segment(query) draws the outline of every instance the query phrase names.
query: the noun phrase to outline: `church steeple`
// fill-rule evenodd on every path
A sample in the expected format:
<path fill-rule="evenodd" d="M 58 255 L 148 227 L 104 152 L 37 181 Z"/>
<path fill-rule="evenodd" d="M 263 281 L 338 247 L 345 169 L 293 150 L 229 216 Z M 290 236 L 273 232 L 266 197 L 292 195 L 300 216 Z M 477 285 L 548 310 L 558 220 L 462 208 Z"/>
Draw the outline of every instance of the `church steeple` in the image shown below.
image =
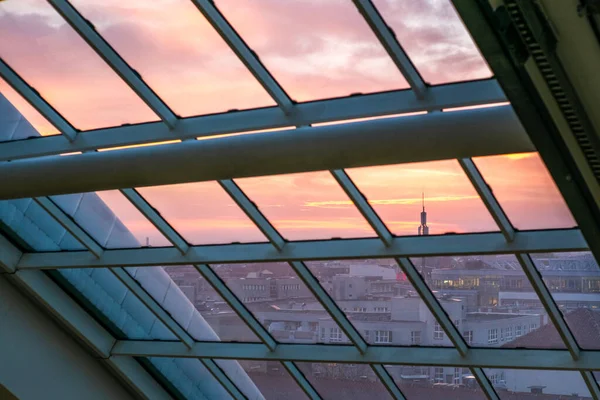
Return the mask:
<path fill-rule="evenodd" d="M 427 214 L 425 210 L 424 199 L 424 192 L 422 192 L 422 205 L 421 220 L 421 224 L 418 229 L 418 235 L 429 235 L 429 229 L 427 225 Z"/>

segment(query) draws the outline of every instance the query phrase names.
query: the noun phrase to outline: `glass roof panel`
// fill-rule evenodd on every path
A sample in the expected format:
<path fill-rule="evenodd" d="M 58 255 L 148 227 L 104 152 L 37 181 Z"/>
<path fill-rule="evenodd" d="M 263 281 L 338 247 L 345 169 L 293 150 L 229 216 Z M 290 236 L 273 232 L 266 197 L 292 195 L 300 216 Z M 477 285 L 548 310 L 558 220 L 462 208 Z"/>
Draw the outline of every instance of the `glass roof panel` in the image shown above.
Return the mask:
<path fill-rule="evenodd" d="M 577 399 L 575 400 L 592 399 L 589 391 L 582 377 L 578 371 L 539 370 L 505 369 L 484 369 L 485 373 L 497 392 L 501 400 L 555 399 L 560 398 Z"/>
<path fill-rule="evenodd" d="M 378 379 L 371 367 L 367 364 L 314 363 L 304 362 L 295 363 L 303 374 L 323 399 L 324 400 L 344 399 L 353 400 L 363 400 L 367 398 L 378 399 L 393 399 L 385 387 Z"/>
<path fill-rule="evenodd" d="M 109 249 L 118 248 L 136 248 L 148 246 L 171 246 L 171 244 L 135 207 L 126 197 L 117 190 L 90 193 L 51 196 L 52 200 L 101 246 Z"/>
<path fill-rule="evenodd" d="M 238 298 L 278 342 L 289 343 L 329 343 L 330 331 L 336 329 L 341 332 L 336 324 L 312 294 L 306 285 L 298 277 L 287 263 L 256 263 L 254 264 L 240 264 L 210 265 L 213 269 Z M 341 340 L 334 343 L 348 343 L 348 341 Z"/>
<path fill-rule="evenodd" d="M 164 267 L 164 269 L 170 277 L 193 305 L 203 318 L 211 327 L 215 332 L 221 341 L 234 342 L 261 342 L 237 314 L 229 306 L 210 284 L 199 273 L 193 266 L 177 266 L 175 267 Z M 197 340 L 205 340 L 201 331 L 193 331 L 188 332 Z"/>
<path fill-rule="evenodd" d="M 433 85 L 462 81 L 490 78 L 492 74 L 454 8 L 449 0 L 373 0 L 383 17 L 394 32 L 401 45 L 406 52 L 425 81 Z"/>
<path fill-rule="evenodd" d="M 239 363 L 265 398 L 265 400 L 278 400 L 282 399 L 295 400 L 309 399 L 306 395 L 280 362 L 276 361 L 252 360 L 238 360 Z M 243 391 L 249 399 L 253 398 L 250 393 Z"/>
<path fill-rule="evenodd" d="M 372 345 L 427 346 L 453 346 L 447 338 L 439 339 L 434 332 L 436 320 L 393 259 L 367 259 L 365 260 L 317 261 L 305 263 L 353 325 L 368 343 Z M 343 338 L 345 334 L 335 331 L 329 333 L 330 341 Z"/>
<path fill-rule="evenodd" d="M 12 39 L 0 41 L 0 56 L 24 79 L 77 128 L 85 130 L 131 123 L 136 123 L 157 120 L 157 116 L 144 103 L 77 34 L 47 2 L 42 0 L 25 0 L 23 1 L 2 2 L 0 6 L 0 37 L 8 37 Z"/>
<path fill-rule="evenodd" d="M 171 0 L 155 1 L 135 0 L 124 3 L 117 0 L 74 0 L 74 4 L 84 16 L 88 17 L 103 36 L 165 101 L 179 116 L 188 116 L 275 105 L 270 97 L 193 4 L 190 0 Z"/>
<path fill-rule="evenodd" d="M 239 179 L 235 181 L 282 235 L 288 240 L 301 240 L 343 238 L 372 237 L 376 235 L 328 171 L 315 172 Z"/>
<path fill-rule="evenodd" d="M 491 255 L 487 256 L 441 257 L 414 258 L 410 259 L 424 278 L 428 286 L 436 295 L 442 306 L 467 343 L 474 347 L 533 348 L 565 349 L 565 345 L 560 341 L 547 340 L 558 334 L 517 260 L 514 255 Z M 516 291 L 526 294 L 531 301 L 510 301 L 510 294 Z M 446 333 L 440 333 L 443 338 Z"/>
<path fill-rule="evenodd" d="M 386 369 L 406 398 L 408 400 L 428 399 L 433 400 L 483 400 L 487 398 L 476 380 L 468 368 L 421 366 L 399 365 L 385 365 Z"/>
<path fill-rule="evenodd" d="M 216 182 L 200 182 L 196 183 L 138 188 L 140 193 L 188 242 L 195 245 L 208 244 L 219 244 L 235 242 L 262 242 L 267 241 L 260 231 L 227 194 Z"/>
<path fill-rule="evenodd" d="M 523 153 L 517 154 L 474 158 L 474 162 L 510 220 L 514 227 L 521 230 L 538 229 L 570 228 L 577 225 L 538 153 Z"/>
<path fill-rule="evenodd" d="M 588 349 L 600 350 L 600 268 L 590 252 L 574 253 L 532 254 L 532 258 L 545 283 L 562 313 L 568 326 L 581 348 Z M 526 300 L 528 293 L 511 293 L 516 299 L 520 295 Z M 547 339 L 550 341 L 561 340 L 558 336 Z"/>
<path fill-rule="evenodd" d="M 55 135 L 61 133 L 49 122 L 17 92 L 0 77 L 0 141 L 5 141 L 23 139 L 33 137 Z"/>
<path fill-rule="evenodd" d="M 429 235 L 490 231 L 497 231 L 498 228 L 475 190 L 456 160 L 441 161 L 349 169 L 348 174 L 389 228 L 396 235 L 416 235 L 424 232 L 426 228 L 420 228 L 423 207 L 427 213 L 425 217 Z"/>
<path fill-rule="evenodd" d="M 290 0 L 286 1 L 266 0 L 251 2 L 236 0 L 216 0 L 216 4 L 222 12 L 293 99 L 303 101 L 345 96 L 356 93 L 365 93 L 408 88 L 407 83 L 353 4 L 344 0 Z"/>

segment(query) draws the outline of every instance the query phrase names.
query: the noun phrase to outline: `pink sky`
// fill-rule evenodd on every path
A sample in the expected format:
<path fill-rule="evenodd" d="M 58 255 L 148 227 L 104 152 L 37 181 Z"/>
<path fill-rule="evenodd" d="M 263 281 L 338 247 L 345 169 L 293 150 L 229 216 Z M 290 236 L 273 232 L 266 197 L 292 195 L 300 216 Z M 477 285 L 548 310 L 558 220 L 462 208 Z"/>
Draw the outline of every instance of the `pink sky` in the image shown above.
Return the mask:
<path fill-rule="evenodd" d="M 179 116 L 187 116 L 274 105 L 270 98 L 189 0 L 126 1 L 114 0 L 72 0 L 74 5 Z M 263 0 L 259 1 L 215 0 L 218 7 L 292 98 L 301 101 L 404 88 L 408 85 L 349 0 Z M 43 0 L 21 0 L 0 3 L 0 39 L 0 56 L 77 128 L 87 129 L 156 120 L 156 116 Z M 456 161 L 351 169 L 348 173 L 395 235 L 416 234 L 419 219 L 421 192 L 425 195 L 431 234 L 498 230 Z M 371 229 L 328 172 L 310 173 L 236 180 L 243 189 L 286 238 L 291 240 L 375 236 Z M 435 84 L 490 77 L 490 72 L 448 0 L 375 0 L 374 2 L 427 82 Z M 265 241 L 264 236 L 215 182 L 139 189 L 142 194 L 192 244 Z M 575 224 L 537 155 L 480 158 L 476 161 L 514 224 L 521 229 L 569 227 Z M 143 244 L 148 236 L 152 245 L 167 245 L 166 241 L 117 190 L 99 193 Z M 43 135 L 57 131 L 4 82 L 0 80 L 0 90 Z"/>

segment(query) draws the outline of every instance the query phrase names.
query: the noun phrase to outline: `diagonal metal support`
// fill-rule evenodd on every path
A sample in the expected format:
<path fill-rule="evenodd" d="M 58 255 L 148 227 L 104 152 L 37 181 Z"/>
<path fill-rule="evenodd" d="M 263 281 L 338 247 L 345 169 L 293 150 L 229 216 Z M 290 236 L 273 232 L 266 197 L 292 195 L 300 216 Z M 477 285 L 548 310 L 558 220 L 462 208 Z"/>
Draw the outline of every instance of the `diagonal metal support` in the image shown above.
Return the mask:
<path fill-rule="evenodd" d="M 516 256 L 523 270 L 534 290 L 538 296 L 543 306 L 554 326 L 563 340 L 565 345 L 575 360 L 579 359 L 580 350 L 575 338 L 569 328 L 560 310 L 554 300 L 549 290 L 546 286 L 530 255 L 522 253 L 517 253 Z"/>
<path fill-rule="evenodd" d="M 433 315 L 461 355 L 465 356 L 469 350 L 468 346 L 464 339 L 443 308 L 427 285 L 423 278 L 408 258 L 402 257 L 396 259 L 396 260 L 406 275 L 408 279 L 421 298 Z"/>
<path fill-rule="evenodd" d="M 477 192 L 508 242 L 514 241 L 515 230 L 499 203 L 476 166 L 472 159 L 468 158 L 460 159 L 458 161 Z"/>
<path fill-rule="evenodd" d="M 105 250 L 90 236 L 69 216 L 58 207 L 53 201 L 46 197 L 37 197 L 32 199 L 39 205 L 77 240 L 99 259 Z"/>
<path fill-rule="evenodd" d="M 294 363 L 290 361 L 283 361 L 282 363 L 288 372 L 291 376 L 298 384 L 301 388 L 311 400 L 321 400 L 320 396 L 304 375 Z"/>
<path fill-rule="evenodd" d="M 587 371 L 580 371 L 582 377 L 591 395 L 593 400 L 600 400 L 600 389 L 597 381 L 594 376 L 594 372 L 586 370 Z"/>
<path fill-rule="evenodd" d="M 475 367 L 470 369 L 471 371 L 486 397 L 490 400 L 500 400 L 500 398 L 496 391 L 483 370 L 480 368 Z"/>
<path fill-rule="evenodd" d="M 352 0 L 357 8 L 398 68 L 401 72 L 415 94 L 417 98 L 421 99 L 425 97 L 427 90 L 427 86 L 420 75 L 399 43 L 392 30 L 386 23 L 374 5 L 371 0 Z"/>
<path fill-rule="evenodd" d="M 213 360 L 209 359 L 199 359 L 202 363 L 213 376 L 232 397 L 236 400 L 246 400 L 246 398 L 237 386 L 231 381 L 227 375 Z"/>
<path fill-rule="evenodd" d="M 218 182 L 221 186 L 244 212 L 269 240 L 277 250 L 282 250 L 286 243 L 285 240 L 260 211 L 256 205 L 246 195 L 233 180 L 223 180 Z"/>
<path fill-rule="evenodd" d="M 132 89 L 161 119 L 170 128 L 174 128 L 178 121 L 177 117 L 173 112 L 143 80 L 140 75 L 127 64 L 123 59 L 104 39 L 95 29 L 93 25 L 87 20 L 66 0 L 49 0 L 49 2 L 56 10 L 73 28 L 88 44 Z"/>
<path fill-rule="evenodd" d="M 191 0 L 208 21 L 252 74 L 269 94 L 285 114 L 289 114 L 294 106 L 293 102 L 273 77 L 259 60 L 257 55 L 252 51 L 210 0 Z"/>
<path fill-rule="evenodd" d="M 270 350 L 275 350 L 277 343 L 264 327 L 234 294 L 212 269 L 211 267 L 205 264 L 198 264 L 194 266 L 199 273 L 208 281 L 217 292 L 240 317 L 246 324 L 262 341 Z"/>
<path fill-rule="evenodd" d="M 385 367 L 381 364 L 370 364 L 373 370 L 394 400 L 405 400 L 406 398 L 398 387 L 393 379 L 390 375 Z"/>
<path fill-rule="evenodd" d="M 180 251 L 183 256 L 189 249 L 189 246 L 179 233 L 173 229 L 167 221 L 159 214 L 157 210 L 150 205 L 135 189 L 120 189 L 121 193 L 153 224 L 158 230 L 162 234 Z"/>
<path fill-rule="evenodd" d="M 332 170 L 331 173 L 338 183 L 355 205 L 386 246 L 390 246 L 393 240 L 393 236 L 385 224 L 369 204 L 367 200 L 344 170 Z"/>
<path fill-rule="evenodd" d="M 0 76 L 33 107 L 46 119 L 51 123 L 71 142 L 77 137 L 78 131 L 61 115 L 34 89 L 26 82 L 9 66 L 0 58 Z"/>

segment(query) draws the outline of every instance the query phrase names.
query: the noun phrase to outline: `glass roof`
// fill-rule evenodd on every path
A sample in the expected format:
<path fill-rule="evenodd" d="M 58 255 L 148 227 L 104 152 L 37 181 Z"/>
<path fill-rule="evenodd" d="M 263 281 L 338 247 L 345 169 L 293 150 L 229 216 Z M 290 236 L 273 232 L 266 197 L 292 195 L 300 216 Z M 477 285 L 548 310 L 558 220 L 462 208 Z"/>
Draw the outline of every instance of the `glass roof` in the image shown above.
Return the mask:
<path fill-rule="evenodd" d="M 579 357 L 599 348 L 600 270 L 567 204 L 544 162 L 533 146 L 510 153 L 477 148 L 486 131 L 479 126 L 469 159 L 460 147 L 445 149 L 405 129 L 441 130 L 446 135 L 457 134 L 452 123 L 510 107 L 486 108 L 508 101 L 449 0 L 406 1 L 228 0 L 161 0 L 157 2 L 8 0 L 0 3 L 0 39 L 0 68 L 0 164 L 14 166 L 19 160 L 65 160 L 57 155 L 127 157 L 197 144 L 214 150 L 210 160 L 230 163 L 228 171 L 207 169 L 210 179 L 180 179 L 169 171 L 113 187 L 110 180 L 128 172 L 104 164 L 105 180 L 78 193 L 63 189 L 38 198 L 0 199 L 0 273 L 11 250 L 20 254 L 14 268 L 46 276 L 106 330 L 114 356 L 129 357 L 178 399 L 303 399 L 307 398 L 518 399 L 591 398 L 593 356 Z M 297 148 L 308 168 L 270 155 L 261 158 L 244 148 L 234 157 L 223 157 L 221 142 L 236 148 L 267 136 L 266 153 L 282 143 L 279 138 L 308 133 L 337 138 L 339 145 L 317 149 L 315 144 Z M 369 138 L 382 128 L 406 139 L 405 160 L 378 159 L 356 162 L 341 133 L 354 132 Z M 311 149 L 343 166 L 320 165 Z M 251 173 L 240 168 L 247 159 L 254 160 Z M 439 118 L 457 118 L 451 123 L 434 125 Z M 65 308 L 51 312 L 67 319 Z"/>

